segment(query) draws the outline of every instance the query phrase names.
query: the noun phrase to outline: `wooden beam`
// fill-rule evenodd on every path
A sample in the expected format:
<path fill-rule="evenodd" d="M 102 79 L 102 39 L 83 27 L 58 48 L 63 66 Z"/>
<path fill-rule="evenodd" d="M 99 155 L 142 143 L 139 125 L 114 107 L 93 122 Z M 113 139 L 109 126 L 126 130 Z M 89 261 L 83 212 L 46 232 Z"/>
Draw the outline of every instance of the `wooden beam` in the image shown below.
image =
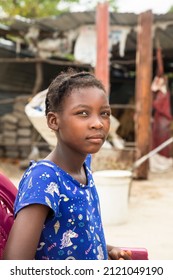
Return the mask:
<path fill-rule="evenodd" d="M 120 109 L 135 109 L 135 105 L 131 104 L 110 104 L 111 108 Z"/>
<path fill-rule="evenodd" d="M 140 14 L 138 18 L 137 46 L 136 63 L 136 86 L 135 90 L 136 100 L 135 128 L 135 135 L 137 148 L 137 152 L 136 157 L 137 159 L 145 155 L 150 151 L 151 139 L 151 121 L 152 99 L 151 89 L 152 75 L 152 52 L 153 48 L 152 43 L 152 30 L 153 16 L 151 11 L 147 11 Z M 136 170 L 136 179 L 148 179 L 149 162 L 147 161 Z"/>
<path fill-rule="evenodd" d="M 38 62 L 42 63 L 46 63 L 54 65 L 70 66 L 83 67 L 87 67 L 91 69 L 91 65 L 89 64 L 83 64 L 78 62 L 58 60 L 54 59 L 46 59 L 37 57 L 33 58 L 30 58 L 25 57 L 21 58 L 0 58 L 0 63 L 37 63 Z"/>
<path fill-rule="evenodd" d="M 108 46 L 109 30 L 109 18 L 108 3 L 107 1 L 103 3 L 98 3 L 96 11 L 96 27 L 97 41 L 96 58 L 96 62 L 95 73 L 96 77 L 102 81 L 105 87 L 108 94 L 109 94 L 109 50 Z"/>

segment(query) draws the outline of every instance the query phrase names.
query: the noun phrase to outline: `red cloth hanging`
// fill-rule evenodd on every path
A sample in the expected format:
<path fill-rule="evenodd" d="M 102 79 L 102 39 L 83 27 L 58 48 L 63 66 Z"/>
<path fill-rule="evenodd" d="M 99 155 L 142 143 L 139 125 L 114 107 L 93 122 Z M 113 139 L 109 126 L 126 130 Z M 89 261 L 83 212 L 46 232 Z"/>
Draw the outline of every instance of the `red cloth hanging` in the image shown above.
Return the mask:
<path fill-rule="evenodd" d="M 170 92 L 167 90 L 166 83 L 165 79 L 162 77 L 155 77 L 152 87 L 155 97 L 153 101 L 154 116 L 153 117 L 153 136 L 152 147 L 153 149 L 157 147 L 171 137 L 171 133 L 170 128 L 172 117 L 171 113 L 170 96 Z M 159 154 L 160 154 L 166 157 L 170 157 L 171 155 L 171 144 L 160 151 Z"/>

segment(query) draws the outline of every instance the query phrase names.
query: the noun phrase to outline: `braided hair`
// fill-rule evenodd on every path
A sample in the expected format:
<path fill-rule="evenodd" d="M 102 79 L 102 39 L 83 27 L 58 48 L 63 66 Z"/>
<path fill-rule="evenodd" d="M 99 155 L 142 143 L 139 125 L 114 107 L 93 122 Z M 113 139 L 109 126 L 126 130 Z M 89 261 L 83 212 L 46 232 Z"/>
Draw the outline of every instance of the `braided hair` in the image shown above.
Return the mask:
<path fill-rule="evenodd" d="M 61 111 L 64 99 L 66 97 L 70 95 L 73 89 L 85 88 L 90 87 L 96 87 L 106 92 L 102 82 L 97 79 L 96 78 L 92 73 L 83 71 L 81 72 L 76 72 L 74 69 L 70 68 L 67 72 L 63 72 L 58 75 L 51 83 L 48 89 L 48 90 L 45 102 L 45 114 L 47 115 L 50 111 L 55 112 Z"/>

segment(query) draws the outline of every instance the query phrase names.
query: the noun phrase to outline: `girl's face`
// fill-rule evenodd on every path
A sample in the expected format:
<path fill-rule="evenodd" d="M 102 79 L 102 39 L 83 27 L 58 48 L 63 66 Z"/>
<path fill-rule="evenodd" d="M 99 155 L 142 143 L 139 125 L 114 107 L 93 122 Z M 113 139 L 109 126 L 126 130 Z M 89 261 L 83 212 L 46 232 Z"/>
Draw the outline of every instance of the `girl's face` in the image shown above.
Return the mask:
<path fill-rule="evenodd" d="M 83 154 L 96 153 L 101 147 L 107 137 L 110 126 L 110 113 L 111 115 L 110 107 L 108 102 L 108 98 L 103 90 L 99 89 L 96 87 L 91 87 L 85 88 L 74 89 L 69 96 L 64 99 L 63 106 L 63 111 L 58 114 L 58 141 L 63 144 L 76 151 Z"/>

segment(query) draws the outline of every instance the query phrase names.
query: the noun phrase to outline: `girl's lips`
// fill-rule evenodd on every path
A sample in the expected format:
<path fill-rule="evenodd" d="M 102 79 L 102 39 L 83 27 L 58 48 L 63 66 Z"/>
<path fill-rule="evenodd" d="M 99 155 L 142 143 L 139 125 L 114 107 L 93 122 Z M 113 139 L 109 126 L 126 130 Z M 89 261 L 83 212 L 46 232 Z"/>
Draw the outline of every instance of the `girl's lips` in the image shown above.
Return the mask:
<path fill-rule="evenodd" d="M 104 140 L 104 136 L 102 135 L 93 135 L 88 137 L 87 136 L 87 140 L 90 142 L 98 144 L 102 143 Z"/>
<path fill-rule="evenodd" d="M 103 139 L 99 138 L 92 138 L 88 139 L 89 142 L 95 144 L 99 144 L 103 143 Z"/>

